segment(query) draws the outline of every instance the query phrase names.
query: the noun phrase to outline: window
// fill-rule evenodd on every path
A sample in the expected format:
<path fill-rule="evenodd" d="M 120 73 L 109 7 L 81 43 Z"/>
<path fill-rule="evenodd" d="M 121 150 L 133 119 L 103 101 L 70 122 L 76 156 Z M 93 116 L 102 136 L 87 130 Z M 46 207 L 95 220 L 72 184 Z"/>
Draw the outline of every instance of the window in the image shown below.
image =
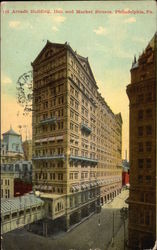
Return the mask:
<path fill-rule="evenodd" d="M 143 177 L 144 176 L 140 175 L 138 177 L 138 183 L 143 183 Z"/>
<path fill-rule="evenodd" d="M 73 130 L 73 125 L 74 124 L 70 123 L 70 129 Z"/>
<path fill-rule="evenodd" d="M 43 179 L 47 179 L 47 173 L 43 173 Z"/>
<path fill-rule="evenodd" d="M 151 152 L 152 148 L 152 143 L 150 142 L 146 142 L 146 150 L 147 152 Z"/>
<path fill-rule="evenodd" d="M 146 211 L 145 214 L 145 224 L 148 225 L 150 224 L 150 216 L 148 211 Z"/>
<path fill-rule="evenodd" d="M 151 176 L 148 176 L 147 174 L 146 179 L 146 183 L 149 184 L 151 183 Z"/>
<path fill-rule="evenodd" d="M 69 177 L 72 181 L 73 177 L 73 173 L 70 173 Z"/>
<path fill-rule="evenodd" d="M 77 99 L 78 97 L 78 91 L 75 90 L 75 95 Z"/>
<path fill-rule="evenodd" d="M 142 159 L 138 159 L 138 166 L 139 168 L 143 168 L 144 164 L 144 160 Z"/>
<path fill-rule="evenodd" d="M 58 176 L 58 180 L 63 180 L 63 173 L 59 173 Z"/>
<path fill-rule="evenodd" d="M 141 95 L 138 95 L 138 102 L 141 103 L 144 101 L 144 97 L 143 94 L 139 94 Z"/>
<path fill-rule="evenodd" d="M 138 136 L 143 136 L 143 127 L 138 127 Z"/>
<path fill-rule="evenodd" d="M 139 215 L 139 220 L 140 224 L 144 224 L 144 214 L 142 210 Z"/>
<path fill-rule="evenodd" d="M 152 159 L 148 158 L 146 160 L 146 166 L 147 168 L 151 168 L 151 160 Z"/>
<path fill-rule="evenodd" d="M 74 176 L 75 179 L 78 179 L 78 173 L 75 173 Z"/>
<path fill-rule="evenodd" d="M 73 108 L 74 104 L 74 101 L 71 97 L 70 102 L 70 104 Z"/>
<path fill-rule="evenodd" d="M 79 103 L 75 102 L 75 109 L 78 110 L 78 104 Z"/>
<path fill-rule="evenodd" d="M 142 120 L 143 118 L 143 110 L 139 110 L 138 113 L 138 120 Z"/>
<path fill-rule="evenodd" d="M 148 118 L 152 118 L 152 109 L 147 109 L 146 112 L 146 117 Z"/>
<path fill-rule="evenodd" d="M 78 132 L 78 127 L 79 126 L 75 125 L 75 132 Z"/>
<path fill-rule="evenodd" d="M 74 94 L 74 89 L 71 85 L 70 87 L 70 93 L 73 94 Z M 73 77 L 72 76 L 72 78 L 73 78 Z"/>
<path fill-rule="evenodd" d="M 146 126 L 146 135 L 152 135 L 152 128 L 149 124 L 149 126 Z"/>
<path fill-rule="evenodd" d="M 73 199 L 74 198 L 70 197 L 70 207 L 73 207 Z"/>
<path fill-rule="evenodd" d="M 143 152 L 143 143 L 141 142 L 139 143 L 138 144 L 138 150 L 139 152 Z"/>
<path fill-rule="evenodd" d="M 148 102 L 152 101 L 152 93 L 150 92 L 148 94 L 147 92 L 146 98 L 147 103 Z"/>

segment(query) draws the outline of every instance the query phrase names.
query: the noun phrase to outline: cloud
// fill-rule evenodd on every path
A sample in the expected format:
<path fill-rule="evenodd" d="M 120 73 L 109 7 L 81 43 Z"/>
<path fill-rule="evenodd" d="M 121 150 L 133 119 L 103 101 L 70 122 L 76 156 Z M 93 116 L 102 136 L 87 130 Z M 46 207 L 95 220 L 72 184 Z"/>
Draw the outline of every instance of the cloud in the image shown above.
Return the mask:
<path fill-rule="evenodd" d="M 136 18 L 135 17 L 131 17 L 129 18 L 124 20 L 125 23 L 132 23 L 136 22 Z"/>
<path fill-rule="evenodd" d="M 11 77 L 10 79 L 8 76 L 4 76 L 4 74 L 1 79 L 2 85 L 7 85 L 12 83 Z"/>
<path fill-rule="evenodd" d="M 106 35 L 107 33 L 107 29 L 105 27 L 99 26 L 98 29 L 94 29 L 94 32 L 98 35 Z"/>
<path fill-rule="evenodd" d="M 30 22 L 24 21 L 26 22 L 14 21 L 10 21 L 9 23 L 9 27 L 12 29 L 25 29 L 26 28 L 33 29 L 32 23 L 31 25 Z"/>
<path fill-rule="evenodd" d="M 54 15 L 52 18 L 55 23 L 58 24 L 65 22 L 66 18 L 65 16 L 59 15 Z"/>
<path fill-rule="evenodd" d="M 58 31 L 58 28 L 55 26 L 53 26 L 52 29 L 55 33 L 56 32 Z"/>
<path fill-rule="evenodd" d="M 9 27 L 15 29 L 19 28 L 21 26 L 21 22 L 19 21 L 10 21 L 9 23 Z"/>

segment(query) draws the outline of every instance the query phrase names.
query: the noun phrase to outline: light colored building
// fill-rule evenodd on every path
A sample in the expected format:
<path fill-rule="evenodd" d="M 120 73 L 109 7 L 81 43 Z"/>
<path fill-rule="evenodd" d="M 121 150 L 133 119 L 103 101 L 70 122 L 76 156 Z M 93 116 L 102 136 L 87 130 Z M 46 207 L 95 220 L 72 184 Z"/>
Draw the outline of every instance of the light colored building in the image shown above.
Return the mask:
<path fill-rule="evenodd" d="M 122 183 L 121 151 L 122 147 L 122 121 L 121 114 L 115 115 L 107 104 L 104 99 L 98 91 L 98 87 L 89 64 L 88 59 L 77 54 L 67 43 L 61 44 L 52 43 L 48 42 L 32 64 L 33 70 L 33 142 L 33 178 L 34 188 L 40 196 L 45 199 L 47 206 L 47 216 L 51 219 L 61 217 L 65 220 L 66 230 L 71 225 L 77 223 L 83 218 L 93 213 L 100 207 L 100 203 L 106 202 L 114 197 L 121 191 Z"/>
<path fill-rule="evenodd" d="M 13 198 L 14 196 L 14 174 L 11 172 L 4 172 L 2 169 L 1 172 L 1 198 L 4 199 Z"/>
<path fill-rule="evenodd" d="M 25 161 L 21 160 L 23 161 L 18 161 L 11 163 L 7 163 L 1 164 L 1 171 L 5 172 L 6 173 L 13 173 L 14 179 L 22 179 L 20 180 L 26 181 L 31 183 L 32 181 L 32 162 L 30 161 Z"/>
<path fill-rule="evenodd" d="M 23 159 L 24 154 L 23 156 L 22 142 L 21 135 L 17 134 L 11 127 L 10 130 L 2 134 L 3 138 L 1 141 L 0 145 L 1 147 L 1 163 L 11 163 L 15 161 Z"/>
<path fill-rule="evenodd" d="M 32 140 L 27 140 L 22 143 L 22 144 L 24 155 L 24 159 L 27 161 L 31 161 L 32 159 Z"/>
<path fill-rule="evenodd" d="M 157 32 L 136 62 L 136 57 L 134 60 L 131 70 L 131 83 L 127 87 L 127 92 L 130 103 L 130 193 L 128 203 L 129 201 L 129 243 L 130 249 L 152 249 L 155 243 L 156 237 L 156 209 L 157 205 L 156 200 L 156 131 L 156 70 L 157 48 Z"/>

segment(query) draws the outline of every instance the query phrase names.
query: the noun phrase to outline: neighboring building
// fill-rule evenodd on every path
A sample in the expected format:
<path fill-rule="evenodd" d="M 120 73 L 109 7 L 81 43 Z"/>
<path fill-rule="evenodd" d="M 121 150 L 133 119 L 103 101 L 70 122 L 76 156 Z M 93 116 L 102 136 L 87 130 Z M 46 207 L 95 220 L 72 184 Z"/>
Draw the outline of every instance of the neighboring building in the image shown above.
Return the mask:
<path fill-rule="evenodd" d="M 27 140 L 23 142 L 22 145 L 24 153 L 24 159 L 27 161 L 31 161 L 32 159 L 32 140 Z"/>
<path fill-rule="evenodd" d="M 12 163 L 6 164 L 1 164 L 1 171 L 6 172 L 6 173 L 9 172 L 13 173 L 14 177 L 14 179 L 20 179 L 27 182 L 32 183 L 32 162 L 30 161 L 17 161 Z"/>
<path fill-rule="evenodd" d="M 10 130 L 2 134 L 3 138 L 1 141 L 1 163 L 11 163 L 15 161 L 23 159 L 23 155 L 22 142 L 21 135 L 17 134 L 11 127 Z"/>
<path fill-rule="evenodd" d="M 6 175 L 11 175 L 13 178 L 13 184 L 14 182 L 13 189 L 13 196 L 20 196 L 29 192 L 32 191 L 32 162 L 30 161 L 18 161 L 11 164 L 1 164 L 1 172 Z M 3 194 L 4 196 L 4 193 Z"/>
<path fill-rule="evenodd" d="M 20 196 L 21 196 L 32 191 L 32 183 L 29 182 L 24 180 L 18 179 L 14 179 L 14 195 L 15 197 Z"/>
<path fill-rule="evenodd" d="M 1 172 L 1 198 L 4 199 L 12 198 L 14 195 L 14 176 L 12 172 L 4 172 L 2 169 Z"/>
<path fill-rule="evenodd" d="M 125 186 L 129 184 L 129 175 L 130 169 L 129 162 L 127 160 L 123 160 L 122 163 L 122 169 L 123 167 L 122 176 L 122 186 Z"/>
<path fill-rule="evenodd" d="M 33 180 L 34 188 L 46 202 L 47 206 L 47 216 L 49 219 L 64 218 L 66 229 L 71 225 L 81 221 L 81 219 L 91 214 L 100 208 L 100 203 L 106 202 L 114 197 L 121 192 L 122 182 L 121 150 L 122 146 L 122 121 L 121 114 L 115 115 L 107 104 L 104 99 L 98 91 L 98 87 L 95 80 L 87 58 L 78 55 L 67 43 L 61 44 L 51 43 L 48 41 L 46 45 L 32 64 L 33 68 L 33 135 Z"/>
<path fill-rule="evenodd" d="M 130 102 L 130 193 L 128 203 L 129 201 L 129 245 L 132 250 L 137 249 L 149 249 L 154 246 L 156 237 L 156 164 L 156 72 L 156 54 L 157 52 L 156 47 L 157 33 L 153 38 L 137 61 L 135 57 L 131 70 L 131 83 L 127 87 L 127 92 Z"/>

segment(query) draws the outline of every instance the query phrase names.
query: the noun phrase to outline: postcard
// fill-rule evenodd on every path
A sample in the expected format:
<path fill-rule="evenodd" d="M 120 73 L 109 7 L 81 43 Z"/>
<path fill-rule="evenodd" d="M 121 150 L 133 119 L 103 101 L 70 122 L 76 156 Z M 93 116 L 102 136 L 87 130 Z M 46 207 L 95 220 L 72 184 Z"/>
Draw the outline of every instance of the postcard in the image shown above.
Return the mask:
<path fill-rule="evenodd" d="M 156 120 L 155 111 L 151 111 L 156 99 L 152 99 L 152 106 L 141 105 L 142 95 L 137 111 L 141 120 L 136 125 L 136 109 L 131 108 L 137 105 L 133 93 L 142 89 L 142 81 L 146 84 L 148 74 L 154 70 L 153 66 L 147 67 L 147 63 L 154 66 L 156 33 L 156 1 L 49 1 L 9 2 L 1 2 L 1 135 L 1 197 L 2 201 L 1 218 L 1 241 L 2 249 L 9 250 L 23 249 L 42 250 L 50 249 L 63 250 L 146 249 L 145 246 L 153 248 L 155 244 L 155 209 L 147 206 L 149 202 L 156 208 L 153 198 L 149 200 L 147 196 L 155 196 L 155 182 L 156 168 L 150 171 L 150 167 L 156 156 L 151 154 L 156 147 L 149 137 L 142 139 L 144 133 L 155 138 L 155 127 L 145 123 Z M 146 178 L 146 189 L 143 198 L 138 198 L 139 210 L 133 206 L 134 214 L 130 212 L 132 206 L 131 199 L 135 194 L 130 187 L 134 187 L 138 193 L 144 182 L 143 178 Z M 147 94 L 155 96 L 155 81 L 147 89 Z M 135 215 L 138 227 L 134 228 L 130 221 Z M 138 139 L 136 143 L 133 131 L 138 127 Z M 139 81 L 139 88 L 128 87 Z M 134 171 L 134 165 L 139 164 L 140 171 Z M 143 78 L 137 79 L 139 67 Z M 146 122 L 142 125 L 141 121 L 147 115 Z M 138 146 L 138 159 L 134 156 Z M 140 204 L 146 203 L 141 209 Z M 146 211 L 141 216 L 140 211 Z M 151 77 L 155 79 L 155 72 Z M 138 183 L 134 183 L 134 176 Z"/>

